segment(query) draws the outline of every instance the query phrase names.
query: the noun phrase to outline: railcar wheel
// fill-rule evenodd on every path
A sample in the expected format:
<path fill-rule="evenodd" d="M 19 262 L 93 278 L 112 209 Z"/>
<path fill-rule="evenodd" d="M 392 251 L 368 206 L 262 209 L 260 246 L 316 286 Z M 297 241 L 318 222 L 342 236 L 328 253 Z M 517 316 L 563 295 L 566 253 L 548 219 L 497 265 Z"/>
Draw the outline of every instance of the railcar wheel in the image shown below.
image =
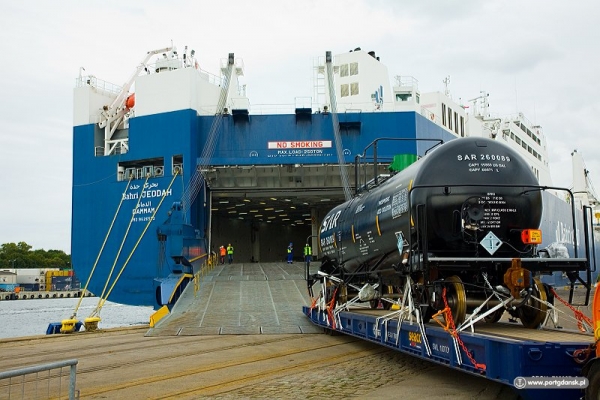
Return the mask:
<path fill-rule="evenodd" d="M 542 302 L 539 301 L 530 297 L 525 304 L 524 304 L 517 309 L 517 314 L 523 326 L 534 329 L 538 327 L 546 318 L 547 306 L 545 302 L 547 301 L 547 294 L 543 285 L 539 279 L 535 278 L 534 282 L 532 295 L 542 300 Z"/>
<path fill-rule="evenodd" d="M 457 276 L 452 276 L 444 280 L 446 283 L 446 299 L 451 310 L 455 325 L 458 325 L 465 321 L 467 307 L 466 298 L 466 293 L 461 279 Z"/>

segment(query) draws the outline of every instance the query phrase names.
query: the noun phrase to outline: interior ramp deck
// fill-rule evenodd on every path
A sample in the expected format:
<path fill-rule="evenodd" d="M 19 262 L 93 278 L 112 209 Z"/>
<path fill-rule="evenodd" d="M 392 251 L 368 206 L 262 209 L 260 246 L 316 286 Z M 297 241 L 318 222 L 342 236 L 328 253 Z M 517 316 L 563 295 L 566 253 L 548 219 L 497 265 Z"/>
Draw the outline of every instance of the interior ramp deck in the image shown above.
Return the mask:
<path fill-rule="evenodd" d="M 314 325 L 302 312 L 302 306 L 310 306 L 305 275 L 305 263 L 290 264 L 277 262 L 275 263 L 237 263 L 216 266 L 212 272 L 202 277 L 199 285 L 189 284 L 169 315 L 148 331 L 145 336 L 171 336 L 175 335 L 188 336 L 198 335 L 322 333 L 322 329 Z M 313 273 L 319 268 L 315 265 Z"/>

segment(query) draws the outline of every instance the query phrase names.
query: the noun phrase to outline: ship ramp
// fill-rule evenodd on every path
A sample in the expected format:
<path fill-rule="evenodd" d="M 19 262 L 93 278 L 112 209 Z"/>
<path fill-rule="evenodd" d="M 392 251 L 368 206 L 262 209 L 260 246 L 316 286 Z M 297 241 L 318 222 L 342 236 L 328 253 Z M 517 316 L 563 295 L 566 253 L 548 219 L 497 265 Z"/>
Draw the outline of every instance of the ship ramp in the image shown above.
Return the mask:
<path fill-rule="evenodd" d="M 218 265 L 209 273 L 201 277 L 197 285 L 190 283 L 184 291 L 171 312 L 146 333 L 146 336 L 175 336 L 212 335 L 322 333 L 322 329 L 316 326 L 303 314 L 301 305 L 310 306 L 311 302 L 307 289 L 305 263 L 271 262 L 273 263 L 238 263 Z M 310 272 L 315 273 L 318 268 L 318 263 L 314 263 Z"/>

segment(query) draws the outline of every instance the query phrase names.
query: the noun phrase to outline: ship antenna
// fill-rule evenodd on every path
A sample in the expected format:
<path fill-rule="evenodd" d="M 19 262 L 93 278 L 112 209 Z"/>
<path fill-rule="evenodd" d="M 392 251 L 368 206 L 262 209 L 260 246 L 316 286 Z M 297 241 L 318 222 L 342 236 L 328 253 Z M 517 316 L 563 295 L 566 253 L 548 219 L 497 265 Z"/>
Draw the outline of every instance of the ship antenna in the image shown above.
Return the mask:
<path fill-rule="evenodd" d="M 449 82 L 450 84 L 450 75 L 448 75 L 443 81 L 445 87 L 445 91 L 444 92 L 447 97 L 450 97 Z"/>

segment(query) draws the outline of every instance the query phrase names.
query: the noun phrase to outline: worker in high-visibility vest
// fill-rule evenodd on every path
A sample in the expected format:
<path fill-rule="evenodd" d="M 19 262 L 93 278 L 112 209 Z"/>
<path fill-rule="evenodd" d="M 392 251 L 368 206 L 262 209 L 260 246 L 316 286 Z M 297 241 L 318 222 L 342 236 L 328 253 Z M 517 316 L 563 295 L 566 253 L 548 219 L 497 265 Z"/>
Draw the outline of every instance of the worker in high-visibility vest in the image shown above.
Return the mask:
<path fill-rule="evenodd" d="M 305 261 L 307 266 L 310 266 L 310 264 L 312 257 L 312 249 L 308 242 L 305 244 L 304 251 Z"/>
<path fill-rule="evenodd" d="M 224 246 L 220 246 L 220 250 L 219 248 L 220 254 L 220 264 L 224 264 L 225 260 L 226 252 L 226 250 Z"/>
<path fill-rule="evenodd" d="M 228 263 L 231 264 L 232 264 L 233 260 L 233 256 L 234 250 L 233 246 L 230 244 L 229 243 L 227 247 Z"/>
<path fill-rule="evenodd" d="M 290 243 L 287 248 L 287 262 L 288 264 L 292 264 L 293 262 L 293 243 L 290 242 Z"/>

